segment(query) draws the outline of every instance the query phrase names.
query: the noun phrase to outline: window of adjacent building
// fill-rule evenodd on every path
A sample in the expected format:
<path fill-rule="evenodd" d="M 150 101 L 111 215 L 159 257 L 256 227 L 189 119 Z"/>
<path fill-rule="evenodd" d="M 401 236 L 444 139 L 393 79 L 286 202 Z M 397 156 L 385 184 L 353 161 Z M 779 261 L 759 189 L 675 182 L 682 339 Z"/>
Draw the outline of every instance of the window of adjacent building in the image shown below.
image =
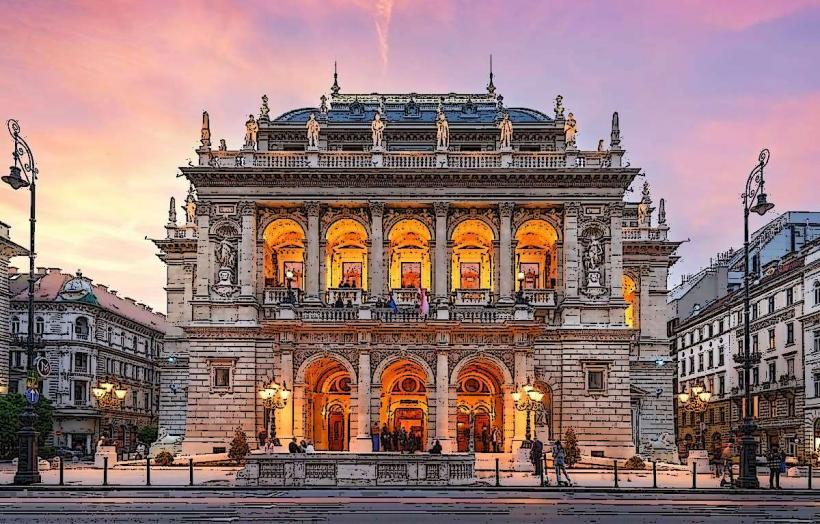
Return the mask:
<path fill-rule="evenodd" d="M 776 382 L 777 379 L 776 374 L 776 362 L 773 361 L 768 363 L 768 382 L 772 382 L 772 383 Z"/>
<path fill-rule="evenodd" d="M 813 352 L 820 352 L 820 330 L 814 330 L 813 333 Z"/>
<path fill-rule="evenodd" d="M 712 349 L 710 349 L 708 353 L 708 369 L 712 369 L 714 366 L 714 353 Z"/>
<path fill-rule="evenodd" d="M 110 327 L 108 327 L 107 330 L 107 341 L 109 344 L 113 344 L 113 329 Z"/>
<path fill-rule="evenodd" d="M 787 398 L 787 416 L 789 417 L 793 417 L 795 416 L 796 408 L 795 398 L 793 396 Z"/>
<path fill-rule="evenodd" d="M 710 323 L 708 326 L 708 336 L 710 339 L 713 335 L 713 325 Z"/>
<path fill-rule="evenodd" d="M 715 419 L 714 414 L 714 410 L 712 409 L 710 409 L 708 418 L 709 424 L 714 424 Z"/>
<path fill-rule="evenodd" d="M 726 421 L 726 415 L 724 407 L 719 410 L 719 422 L 721 423 L 725 423 Z"/>
<path fill-rule="evenodd" d="M 73 397 L 75 405 L 82 405 L 86 404 L 88 399 L 87 394 L 87 381 L 73 381 Z"/>
<path fill-rule="evenodd" d="M 722 318 L 719 322 L 719 332 L 722 333 L 725 331 L 725 322 Z"/>
<path fill-rule="evenodd" d="M 743 388 L 744 386 L 744 372 L 740 370 L 737 371 L 739 388 Z"/>
<path fill-rule="evenodd" d="M 14 315 L 11 319 L 11 333 L 16 334 L 20 332 L 20 321 L 19 317 L 15 316 Z"/>
<path fill-rule="evenodd" d="M 75 321 L 74 329 L 75 331 L 75 336 L 79 339 L 84 340 L 88 340 L 90 331 L 89 326 L 88 320 L 84 317 L 78 317 Z"/>
<path fill-rule="evenodd" d="M 815 280 L 813 284 L 813 297 L 814 305 L 820 305 L 820 281 L 816 280 Z"/>
<path fill-rule="evenodd" d="M 725 378 L 723 375 L 719 375 L 718 378 L 718 394 L 720 395 L 724 395 L 725 393 Z"/>
<path fill-rule="evenodd" d="M 38 316 L 35 321 L 35 333 L 41 335 L 44 333 L 44 329 L 45 323 L 43 317 Z"/>
<path fill-rule="evenodd" d="M 786 306 L 789 306 L 793 304 L 793 300 L 794 296 L 793 288 L 787 288 L 785 292 L 785 300 Z"/>
<path fill-rule="evenodd" d="M 788 358 L 786 359 L 787 367 L 787 374 L 790 378 L 794 376 L 795 369 L 795 359 L 793 358 Z"/>
<path fill-rule="evenodd" d="M 698 371 L 701 372 L 704 370 L 704 360 L 703 355 L 701 352 L 698 356 Z"/>
<path fill-rule="evenodd" d="M 757 318 L 758 317 L 759 307 L 759 303 L 754 303 L 756 304 L 751 305 L 751 319 L 753 320 Z"/>
<path fill-rule="evenodd" d="M 768 331 L 768 349 L 770 350 L 774 350 L 776 344 L 775 329 L 771 327 Z"/>
<path fill-rule="evenodd" d="M 79 352 L 74 354 L 74 372 L 88 373 L 88 354 Z"/>
<path fill-rule="evenodd" d="M 691 356 L 690 354 L 689 361 L 689 372 L 690 374 L 695 372 L 695 363 L 694 356 Z"/>
<path fill-rule="evenodd" d="M 230 368 L 226 367 L 213 367 L 213 387 L 230 387 Z"/>
<path fill-rule="evenodd" d="M 686 372 L 686 361 L 681 359 L 679 368 L 680 377 L 681 377 L 685 376 Z"/>
<path fill-rule="evenodd" d="M 751 417 L 755 418 L 759 417 L 759 396 L 756 395 L 752 397 L 752 410 Z M 746 412 L 746 399 L 743 397 L 742 402 L 741 416 L 745 416 Z"/>
<path fill-rule="evenodd" d="M 758 335 L 756 335 L 758 334 L 752 335 L 752 352 L 758 352 L 759 350 L 759 342 Z"/>
<path fill-rule="evenodd" d="M 786 324 L 786 345 L 790 345 L 794 344 L 794 326 L 793 322 L 790 322 Z"/>
<path fill-rule="evenodd" d="M 752 380 L 752 385 L 755 386 L 759 385 L 759 380 L 760 376 L 759 369 L 758 367 L 754 367 L 752 370 L 752 377 L 751 382 Z"/>
<path fill-rule="evenodd" d="M 145 393 L 144 394 L 144 407 L 146 410 L 150 410 L 150 396 L 148 392 L 147 392 Z"/>
<path fill-rule="evenodd" d="M 816 398 L 820 398 L 820 372 L 816 372 L 813 376 L 813 381 L 814 397 Z"/>
<path fill-rule="evenodd" d="M 760 271 L 760 261 L 759 254 L 754 254 L 751 259 L 751 273 L 754 274 L 758 274 Z"/>
<path fill-rule="evenodd" d="M 774 296 L 770 296 L 769 298 L 768 296 L 768 313 L 773 313 L 775 310 L 775 298 Z"/>
<path fill-rule="evenodd" d="M 724 348 L 725 347 L 721 346 L 718 349 L 718 366 L 723 366 L 724 364 Z"/>

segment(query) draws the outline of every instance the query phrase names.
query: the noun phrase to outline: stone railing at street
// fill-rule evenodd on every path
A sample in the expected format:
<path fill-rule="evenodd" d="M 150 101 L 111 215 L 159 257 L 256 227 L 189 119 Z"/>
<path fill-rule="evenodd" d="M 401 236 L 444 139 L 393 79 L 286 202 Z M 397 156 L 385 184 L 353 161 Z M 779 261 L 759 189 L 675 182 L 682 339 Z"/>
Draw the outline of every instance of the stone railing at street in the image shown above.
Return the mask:
<path fill-rule="evenodd" d="M 470 485 L 475 483 L 474 456 L 469 454 L 434 455 L 426 454 L 406 455 L 395 453 L 317 453 L 313 454 L 252 454 L 246 457 L 245 468 L 237 473 L 236 485 L 241 486 L 443 486 Z"/>

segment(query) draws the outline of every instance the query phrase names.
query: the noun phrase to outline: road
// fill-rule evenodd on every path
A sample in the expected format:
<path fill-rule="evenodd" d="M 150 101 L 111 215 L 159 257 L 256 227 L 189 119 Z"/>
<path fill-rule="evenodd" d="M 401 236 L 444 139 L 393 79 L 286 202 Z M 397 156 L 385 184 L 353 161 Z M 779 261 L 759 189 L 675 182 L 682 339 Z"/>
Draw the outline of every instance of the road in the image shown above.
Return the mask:
<path fill-rule="evenodd" d="M 513 523 L 540 522 L 561 523 L 596 522 L 661 523 L 785 523 L 820 522 L 820 498 L 816 494 L 792 495 L 777 493 L 736 494 L 728 491 L 711 494 L 686 492 L 665 494 L 657 493 L 524 492 L 481 490 L 415 490 L 411 489 L 369 490 L 167 490 L 58 491 L 0 491 L 0 522 L 31 523 L 35 522 L 92 523 L 138 522 L 143 523 L 174 522 L 332 522 L 363 524 L 371 521 L 384 524 L 450 522 L 477 523 L 482 522 Z"/>

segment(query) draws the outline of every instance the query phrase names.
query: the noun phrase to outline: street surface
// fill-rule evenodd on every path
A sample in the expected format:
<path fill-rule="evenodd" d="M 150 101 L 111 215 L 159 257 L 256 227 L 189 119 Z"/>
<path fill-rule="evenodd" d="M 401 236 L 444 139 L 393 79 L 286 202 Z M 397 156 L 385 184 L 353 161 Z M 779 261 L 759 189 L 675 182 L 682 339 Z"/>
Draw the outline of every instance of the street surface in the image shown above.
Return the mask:
<path fill-rule="evenodd" d="M 67 523 L 164 522 L 274 522 L 406 523 L 461 522 L 525 523 L 530 522 L 571 523 L 587 522 L 666 523 L 810 523 L 820 521 L 820 498 L 813 494 L 798 495 L 772 492 L 748 494 L 727 493 L 711 494 L 685 492 L 669 494 L 638 492 L 604 493 L 530 492 L 525 491 L 384 489 L 369 490 L 163 490 L 69 491 L 0 491 L 0 522 L 18 523 L 51 522 Z"/>

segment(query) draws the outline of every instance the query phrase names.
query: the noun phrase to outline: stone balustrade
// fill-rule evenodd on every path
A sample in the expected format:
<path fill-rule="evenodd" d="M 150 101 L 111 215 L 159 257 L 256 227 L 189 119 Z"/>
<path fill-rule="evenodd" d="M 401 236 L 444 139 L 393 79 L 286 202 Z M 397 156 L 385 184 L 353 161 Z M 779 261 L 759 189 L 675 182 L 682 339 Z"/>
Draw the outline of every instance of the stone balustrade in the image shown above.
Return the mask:
<path fill-rule="evenodd" d="M 457 289 L 453 295 L 453 304 L 456 306 L 484 306 L 489 304 L 491 300 L 491 293 L 490 289 Z"/>
<path fill-rule="evenodd" d="M 415 288 L 399 288 L 391 290 L 393 299 L 397 306 L 414 306 L 419 304 L 419 290 Z M 429 291 L 426 296 L 430 296 Z"/>
<path fill-rule="evenodd" d="M 470 485 L 475 484 L 475 455 L 462 453 L 445 455 L 384 453 L 357 453 L 321 452 L 312 454 L 251 454 L 246 457 L 244 468 L 237 473 L 236 486 L 279 486 L 288 487 L 311 486 L 443 486 Z"/>
<path fill-rule="evenodd" d="M 524 297 L 529 305 L 540 307 L 554 307 L 557 305 L 556 298 L 556 291 L 553 289 L 528 289 L 523 291 Z"/>
<path fill-rule="evenodd" d="M 454 310 L 454 320 L 472 323 L 496 323 L 510 321 L 514 318 L 513 313 L 511 309 L 502 309 L 472 308 L 462 308 Z"/>
<path fill-rule="evenodd" d="M 299 303 L 301 298 L 301 290 L 297 288 L 288 289 L 287 287 L 267 287 L 264 289 L 263 300 L 263 305 L 274 305 L 286 303 Z"/>
<path fill-rule="evenodd" d="M 666 241 L 667 239 L 668 229 L 662 227 L 658 228 L 644 227 L 624 227 L 622 231 L 623 240 L 662 241 Z"/>
<path fill-rule="evenodd" d="M 364 293 L 361 288 L 328 288 L 326 295 L 326 302 L 331 305 L 336 304 L 339 300 L 343 305 L 347 306 L 349 302 L 354 306 L 358 306 L 363 303 Z"/>

